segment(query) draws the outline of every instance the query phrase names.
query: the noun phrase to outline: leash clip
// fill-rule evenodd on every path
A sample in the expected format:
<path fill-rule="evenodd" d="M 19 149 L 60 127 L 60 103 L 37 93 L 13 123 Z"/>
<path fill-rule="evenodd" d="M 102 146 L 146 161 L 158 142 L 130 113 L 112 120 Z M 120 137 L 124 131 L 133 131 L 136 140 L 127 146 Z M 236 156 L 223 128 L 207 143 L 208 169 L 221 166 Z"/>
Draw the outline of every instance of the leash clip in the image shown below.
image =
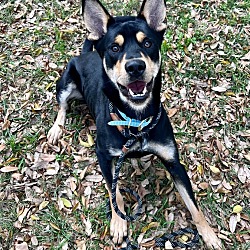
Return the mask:
<path fill-rule="evenodd" d="M 141 122 L 138 126 L 138 131 L 140 131 L 146 126 L 152 122 L 153 118 L 153 116 L 151 116 L 142 121 Z"/>

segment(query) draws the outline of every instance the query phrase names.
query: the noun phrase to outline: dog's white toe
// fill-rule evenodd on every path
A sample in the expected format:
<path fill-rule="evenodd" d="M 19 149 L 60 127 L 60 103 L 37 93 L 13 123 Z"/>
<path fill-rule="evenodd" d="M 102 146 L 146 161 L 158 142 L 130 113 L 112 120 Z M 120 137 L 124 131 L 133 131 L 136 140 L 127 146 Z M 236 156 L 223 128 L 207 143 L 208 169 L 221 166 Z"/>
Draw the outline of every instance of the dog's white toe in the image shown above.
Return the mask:
<path fill-rule="evenodd" d="M 208 248 L 209 249 L 213 249 L 220 250 L 222 249 L 222 245 L 220 240 L 215 233 L 212 228 L 207 225 L 198 228 L 199 233 L 202 237 L 203 240 Z"/>
<path fill-rule="evenodd" d="M 62 129 L 56 124 L 55 123 L 49 131 L 47 137 L 49 143 L 52 144 L 56 144 L 56 143 L 61 136 L 62 134 Z"/>
<path fill-rule="evenodd" d="M 127 236 L 127 221 L 126 221 L 121 218 L 116 214 L 113 214 L 112 217 L 110 227 L 110 235 L 113 239 L 114 244 L 121 244 L 126 236 Z"/>

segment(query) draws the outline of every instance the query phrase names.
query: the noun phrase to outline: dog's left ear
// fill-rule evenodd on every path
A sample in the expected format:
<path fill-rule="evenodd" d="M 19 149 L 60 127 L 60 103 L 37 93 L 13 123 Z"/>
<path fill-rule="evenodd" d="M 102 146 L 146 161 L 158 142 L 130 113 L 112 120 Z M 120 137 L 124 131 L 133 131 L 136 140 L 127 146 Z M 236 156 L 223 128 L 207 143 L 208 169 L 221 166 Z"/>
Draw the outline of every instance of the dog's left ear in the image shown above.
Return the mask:
<path fill-rule="evenodd" d="M 166 5 L 165 0 L 144 0 L 141 7 L 140 11 L 138 15 L 138 18 L 141 18 L 145 19 L 149 26 L 151 28 L 159 32 L 165 30 L 166 28 L 166 24 L 164 24 L 164 20 L 166 16 Z"/>

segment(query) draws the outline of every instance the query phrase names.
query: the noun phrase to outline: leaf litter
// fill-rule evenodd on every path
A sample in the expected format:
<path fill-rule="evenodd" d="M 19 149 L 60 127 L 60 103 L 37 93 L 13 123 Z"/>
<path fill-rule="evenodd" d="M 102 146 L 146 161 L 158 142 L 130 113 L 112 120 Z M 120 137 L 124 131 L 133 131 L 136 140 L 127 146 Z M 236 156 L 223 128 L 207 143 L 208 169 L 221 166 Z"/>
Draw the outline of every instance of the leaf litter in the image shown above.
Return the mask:
<path fill-rule="evenodd" d="M 80 53 L 85 31 L 77 1 L 65 1 L 39 2 L 32 0 L 19 0 L 14 3 L 10 1 L 3 1 L 0 5 L 0 38 L 0 87 L 1 91 L 0 104 L 0 249 L 51 249 L 56 246 L 62 249 L 113 249 L 108 233 L 108 221 L 105 214 L 106 193 L 104 181 L 94 152 L 95 124 L 84 105 L 73 103 L 62 138 L 56 146 L 48 144 L 46 134 L 53 121 L 57 108 L 55 97 L 55 84 L 70 57 Z M 250 170 L 250 120 L 249 109 L 250 75 L 249 6 L 246 1 L 237 2 L 232 6 L 226 1 L 203 1 L 199 3 L 167 3 L 170 14 L 167 19 L 168 28 L 163 47 L 163 88 L 161 100 L 171 119 L 182 159 L 192 183 L 198 201 L 202 206 L 208 220 L 218 233 L 227 250 L 240 245 L 244 250 L 249 246 L 250 212 L 249 202 Z M 177 230 L 181 227 L 192 226 L 191 217 L 173 185 L 171 178 L 155 157 L 151 156 L 140 160 L 136 159 L 127 162 L 122 171 L 120 181 L 124 186 L 129 186 L 136 190 L 143 199 L 144 215 L 130 227 L 129 234 L 143 244 L 141 249 L 153 249 L 152 240 L 162 234 Z M 123 2 L 106 1 L 115 15 L 119 9 L 116 5 Z M 128 204 L 133 203 L 132 197 L 126 197 Z"/>

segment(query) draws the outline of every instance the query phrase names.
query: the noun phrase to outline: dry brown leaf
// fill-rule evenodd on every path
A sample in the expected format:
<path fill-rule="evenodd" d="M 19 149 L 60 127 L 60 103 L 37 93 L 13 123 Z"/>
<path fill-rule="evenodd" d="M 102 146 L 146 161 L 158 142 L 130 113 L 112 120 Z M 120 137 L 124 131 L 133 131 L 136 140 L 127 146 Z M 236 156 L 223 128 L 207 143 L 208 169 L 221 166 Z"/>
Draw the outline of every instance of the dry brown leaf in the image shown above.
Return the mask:
<path fill-rule="evenodd" d="M 227 88 L 218 86 L 214 87 L 212 87 L 212 90 L 216 92 L 220 92 L 220 93 L 228 91 L 227 90 Z"/>
<path fill-rule="evenodd" d="M 39 243 L 37 237 L 36 236 L 32 236 L 31 239 L 30 239 L 33 246 L 38 246 Z"/>
<path fill-rule="evenodd" d="M 237 215 L 231 215 L 229 220 L 229 224 L 230 232 L 233 233 L 235 232 L 238 220 L 237 217 Z"/>
<path fill-rule="evenodd" d="M 176 108 L 171 108 L 173 109 L 168 109 L 168 115 L 170 118 L 174 116 L 178 111 L 178 109 Z"/>
<path fill-rule="evenodd" d="M 42 202 L 41 202 L 39 206 L 39 210 L 41 210 L 45 208 L 45 206 L 46 208 L 49 203 L 49 201 L 44 201 Z"/>
<path fill-rule="evenodd" d="M 13 172 L 18 170 L 18 167 L 11 166 L 8 166 L 1 168 L 0 171 L 4 173 Z"/>
<path fill-rule="evenodd" d="M 15 250 L 29 250 L 28 245 L 26 242 L 21 242 L 23 243 L 19 243 L 15 244 Z"/>
<path fill-rule="evenodd" d="M 0 152 L 4 150 L 6 147 L 6 145 L 4 144 L 0 144 Z"/>
<path fill-rule="evenodd" d="M 85 225 L 85 231 L 88 236 L 90 236 L 92 233 L 92 224 L 89 219 L 88 217 L 86 220 L 85 218 L 83 222 Z"/>
<path fill-rule="evenodd" d="M 239 179 L 242 183 L 245 183 L 247 179 L 250 179 L 250 171 L 247 166 L 242 166 L 244 167 L 240 167 L 238 171 L 237 175 Z"/>
<path fill-rule="evenodd" d="M 89 187 L 88 185 L 84 191 L 84 195 L 86 196 L 90 196 L 92 192 L 92 190 L 90 186 Z"/>
<path fill-rule="evenodd" d="M 22 223 L 24 219 L 27 215 L 30 209 L 28 208 L 24 208 L 24 209 L 20 215 L 18 216 L 18 220 L 21 224 Z"/>
<path fill-rule="evenodd" d="M 218 174 L 220 173 L 220 169 L 212 165 L 211 167 L 210 165 L 210 169 L 213 173 Z"/>
<path fill-rule="evenodd" d="M 47 162 L 51 162 L 55 160 L 56 159 L 56 155 L 51 154 L 47 154 L 41 153 L 39 156 L 40 160 Z"/>
<path fill-rule="evenodd" d="M 77 250 L 86 250 L 87 248 L 86 249 L 86 244 L 85 240 L 81 240 L 83 241 L 76 241 L 77 246 Z"/>
<path fill-rule="evenodd" d="M 86 181 L 95 182 L 101 182 L 103 180 L 103 176 L 101 175 L 89 175 L 85 176 Z"/>
<path fill-rule="evenodd" d="M 25 55 L 23 58 L 27 61 L 31 63 L 35 62 L 34 58 L 33 57 L 29 55 Z"/>
<path fill-rule="evenodd" d="M 209 185 L 207 182 L 203 182 L 199 184 L 198 187 L 204 190 L 207 189 L 208 189 Z"/>

